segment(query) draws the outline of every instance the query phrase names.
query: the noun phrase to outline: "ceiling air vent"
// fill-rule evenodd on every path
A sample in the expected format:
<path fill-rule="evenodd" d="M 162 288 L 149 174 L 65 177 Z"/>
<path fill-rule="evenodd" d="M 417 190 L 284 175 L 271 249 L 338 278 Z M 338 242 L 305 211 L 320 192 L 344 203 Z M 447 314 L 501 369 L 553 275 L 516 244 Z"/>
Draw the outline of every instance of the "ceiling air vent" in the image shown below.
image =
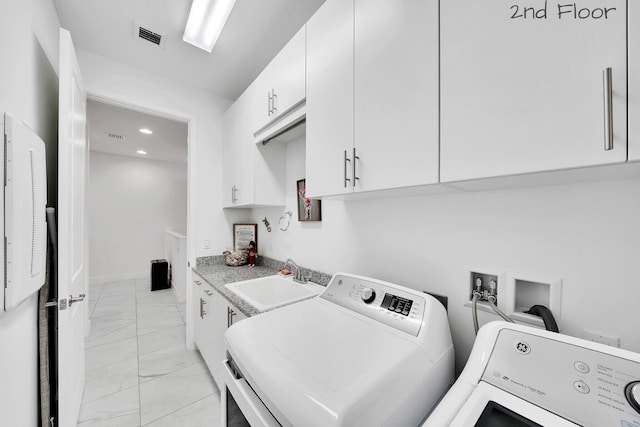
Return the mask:
<path fill-rule="evenodd" d="M 161 35 L 151 31 L 140 26 L 139 31 L 139 37 L 144 39 L 157 45 L 160 45 L 162 39 Z"/>
<path fill-rule="evenodd" d="M 107 132 L 105 132 L 106 136 L 110 139 L 114 141 L 123 141 L 127 138 L 123 135 L 115 134 Z"/>
<path fill-rule="evenodd" d="M 134 21 L 134 37 L 139 39 L 144 40 L 158 46 L 164 46 L 164 36 L 161 34 L 153 31 L 147 28 L 141 26 L 138 22 Z"/>

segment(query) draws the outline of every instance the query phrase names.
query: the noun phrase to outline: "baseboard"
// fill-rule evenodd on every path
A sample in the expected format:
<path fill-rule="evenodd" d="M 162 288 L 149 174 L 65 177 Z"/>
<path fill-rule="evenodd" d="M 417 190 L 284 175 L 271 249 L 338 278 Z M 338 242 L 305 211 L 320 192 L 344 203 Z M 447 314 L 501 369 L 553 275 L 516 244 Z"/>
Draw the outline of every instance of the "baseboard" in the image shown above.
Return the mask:
<path fill-rule="evenodd" d="M 171 289 L 172 289 L 178 303 L 184 303 L 186 300 L 186 296 L 181 294 L 176 286 L 173 285 L 173 283 L 171 283 Z"/>
<path fill-rule="evenodd" d="M 100 276 L 94 276 L 89 278 L 89 283 L 94 284 L 99 284 L 117 281 L 128 280 L 136 279 L 149 278 L 149 272 L 148 271 L 144 272 L 139 272 L 120 274 Z"/>

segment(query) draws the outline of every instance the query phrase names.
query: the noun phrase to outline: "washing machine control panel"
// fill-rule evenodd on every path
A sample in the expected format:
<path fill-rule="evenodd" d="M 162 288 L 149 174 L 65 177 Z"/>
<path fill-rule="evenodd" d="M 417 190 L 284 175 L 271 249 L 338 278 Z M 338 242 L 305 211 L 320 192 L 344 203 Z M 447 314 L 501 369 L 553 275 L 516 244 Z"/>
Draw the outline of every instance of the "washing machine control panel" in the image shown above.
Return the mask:
<path fill-rule="evenodd" d="M 385 295 L 381 304 L 381 308 L 385 309 L 393 313 L 397 313 L 403 316 L 408 316 L 410 312 L 411 308 L 413 304 L 413 300 L 405 298 L 400 297 L 389 293 L 385 294 Z"/>
<path fill-rule="evenodd" d="M 552 339 L 503 328 L 499 334 L 483 375 L 482 380 L 580 425 L 589 426 L 607 426 L 640 427 L 640 356 L 627 358 L 615 356 L 606 352 L 569 343 L 560 339 Z"/>
<path fill-rule="evenodd" d="M 427 300 L 426 296 L 406 288 L 386 282 L 356 276 L 336 274 L 333 278 L 321 296 L 323 298 L 414 336 L 418 336 L 423 322 Z"/>

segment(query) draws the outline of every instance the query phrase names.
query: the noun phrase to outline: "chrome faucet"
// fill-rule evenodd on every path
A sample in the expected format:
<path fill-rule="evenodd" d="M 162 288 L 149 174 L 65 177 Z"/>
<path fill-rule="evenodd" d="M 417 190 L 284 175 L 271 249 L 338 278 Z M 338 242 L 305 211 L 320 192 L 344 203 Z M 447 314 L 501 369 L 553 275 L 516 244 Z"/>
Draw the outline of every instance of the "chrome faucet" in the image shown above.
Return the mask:
<path fill-rule="evenodd" d="M 287 259 L 285 262 L 284 266 L 291 265 L 295 270 L 295 272 L 293 280 L 298 283 L 307 283 L 307 279 L 303 276 L 300 267 L 291 259 Z"/>

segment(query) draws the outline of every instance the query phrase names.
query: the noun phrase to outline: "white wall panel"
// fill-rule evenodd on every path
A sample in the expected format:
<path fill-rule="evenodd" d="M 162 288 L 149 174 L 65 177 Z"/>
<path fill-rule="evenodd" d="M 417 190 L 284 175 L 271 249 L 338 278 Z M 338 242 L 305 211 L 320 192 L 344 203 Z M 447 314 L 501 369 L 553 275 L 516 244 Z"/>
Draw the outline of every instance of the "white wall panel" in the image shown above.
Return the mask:
<path fill-rule="evenodd" d="M 584 328 L 620 337 L 621 347 L 640 353 L 640 341 L 635 320 L 640 293 L 638 284 L 637 257 L 640 252 L 640 196 L 638 179 L 518 189 L 343 202 L 323 200 L 322 222 L 306 223 L 296 221 L 295 181 L 305 176 L 300 158 L 304 158 L 304 139 L 288 144 L 287 209 L 293 209 L 294 218 L 288 232 L 277 229 L 277 219 L 283 213 L 277 209 L 255 210 L 252 221 L 259 223 L 260 247 L 263 254 L 279 259 L 293 258 L 300 265 L 332 274 L 339 271 L 353 272 L 449 296 L 449 316 L 456 349 L 457 368 L 462 369 L 474 340 L 470 309 L 466 307 L 469 286 L 468 269 L 485 267 L 490 271 L 518 272 L 563 279 L 562 312 L 563 332 L 581 337 Z M 259 221 L 266 215 L 274 228 L 269 234 Z M 480 321 L 499 320 L 493 315 L 480 313 Z"/>
<path fill-rule="evenodd" d="M 89 202 L 90 274 L 91 280 L 126 278 L 136 276 L 149 276 L 150 260 L 163 258 L 165 254 L 165 230 L 172 230 L 186 234 L 187 200 L 187 167 L 185 163 L 167 162 L 114 155 L 92 151 L 90 155 L 90 187 Z"/>
<path fill-rule="evenodd" d="M 57 146 L 58 94 L 58 32 L 60 23 L 51 0 L 3 0 L 0 5 L 0 49 L 4 57 L 0 71 L 0 111 L 9 111 L 26 124 L 46 142 L 48 156 L 49 204 L 54 204 L 56 199 L 57 171 L 55 167 Z M 38 363 L 37 340 L 37 296 L 33 295 L 10 312 L 0 311 L 0 402 L 0 426 L 38 425 Z M 3 209 L 0 209 L 0 224 L 4 224 Z"/>

